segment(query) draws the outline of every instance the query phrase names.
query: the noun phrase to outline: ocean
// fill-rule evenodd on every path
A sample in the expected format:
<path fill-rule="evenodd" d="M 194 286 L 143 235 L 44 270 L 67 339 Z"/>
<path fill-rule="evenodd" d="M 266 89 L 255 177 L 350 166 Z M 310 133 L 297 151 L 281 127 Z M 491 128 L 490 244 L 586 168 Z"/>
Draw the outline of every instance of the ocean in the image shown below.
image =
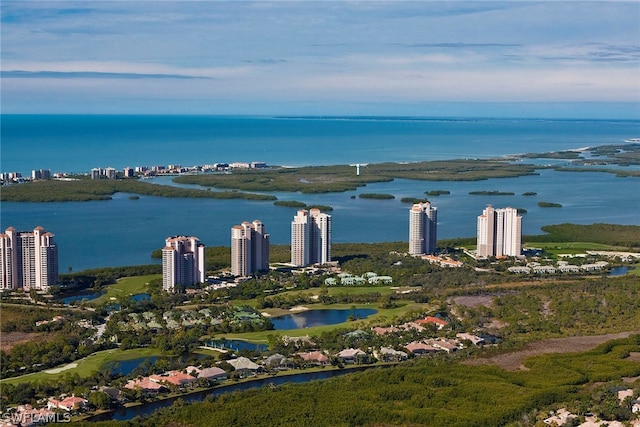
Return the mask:
<path fill-rule="evenodd" d="M 640 136 L 640 121 L 446 118 L 250 117 L 192 116 L 122 116 L 2 115 L 0 171 L 27 174 L 33 169 L 49 169 L 53 172 L 86 172 L 95 167 L 117 168 L 177 164 L 189 166 L 202 164 L 261 161 L 271 165 L 297 166 L 498 157 L 517 153 L 554 151 L 620 143 Z M 640 225 L 640 178 L 617 178 L 612 174 L 593 172 L 572 173 L 541 170 L 540 175 L 469 182 L 436 182 L 399 180 L 371 185 L 347 193 L 311 194 L 273 193 L 280 199 L 333 206 L 333 242 L 367 242 L 408 240 L 408 206 L 400 202 L 401 197 L 422 197 L 427 190 L 449 190 L 451 194 L 430 198 L 438 210 L 438 239 L 476 236 L 476 218 L 487 204 L 527 209 L 523 217 L 523 234 L 539 234 L 543 225 L 569 222 L 583 224 L 599 222 Z M 263 220 L 274 244 L 290 243 L 290 223 L 297 210 L 277 206 L 265 201 L 168 199 L 144 196 L 132 201 L 127 194 L 117 194 L 109 201 L 66 203 L 1 203 L 0 230 L 12 226 L 20 230 L 30 230 L 39 225 L 55 234 L 59 248 L 60 272 L 107 266 L 151 263 L 150 252 L 163 246 L 165 237 L 179 234 L 196 235 L 207 246 L 230 245 L 230 227 L 243 221 Z M 363 192 L 391 193 L 397 198 L 390 200 L 351 199 Z M 515 196 L 473 196 L 470 191 L 513 191 Z M 563 208 L 539 208 L 537 201 L 561 202 Z M 170 177 L 161 177 L 153 182 L 170 184 Z M 521 196 L 528 191 L 538 192 L 538 196 Z"/>

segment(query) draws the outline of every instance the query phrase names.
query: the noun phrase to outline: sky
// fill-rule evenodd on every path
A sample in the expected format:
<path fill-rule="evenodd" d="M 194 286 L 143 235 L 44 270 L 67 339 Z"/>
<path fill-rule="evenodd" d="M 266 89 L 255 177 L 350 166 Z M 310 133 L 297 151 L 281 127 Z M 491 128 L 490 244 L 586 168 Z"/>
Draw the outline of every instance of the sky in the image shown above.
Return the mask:
<path fill-rule="evenodd" d="M 495 116 L 640 119 L 640 2 L 604 1 L 498 1 L 488 2 L 426 1 L 414 2 L 392 1 L 107 1 L 1 1 L 1 113 L 31 113 L 301 115 Z"/>

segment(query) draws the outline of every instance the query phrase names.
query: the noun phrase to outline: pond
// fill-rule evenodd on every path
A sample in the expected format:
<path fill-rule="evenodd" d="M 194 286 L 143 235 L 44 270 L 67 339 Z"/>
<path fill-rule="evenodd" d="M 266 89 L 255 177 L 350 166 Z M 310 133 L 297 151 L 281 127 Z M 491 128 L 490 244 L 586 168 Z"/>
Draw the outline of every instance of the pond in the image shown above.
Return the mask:
<path fill-rule="evenodd" d="M 206 344 L 207 347 L 211 347 L 223 349 L 227 349 L 237 351 L 241 350 L 258 351 L 266 351 L 269 347 L 265 344 L 257 344 L 241 340 L 234 340 L 221 339 L 217 340 L 209 341 Z"/>
<path fill-rule="evenodd" d="M 364 319 L 376 313 L 376 309 L 357 308 L 359 309 L 345 309 L 309 310 L 293 314 L 271 318 L 275 329 L 280 330 L 300 329 L 317 326 L 321 326 L 337 324 L 346 322 L 350 320 Z"/>
<path fill-rule="evenodd" d="M 147 362 L 153 364 L 160 358 L 157 356 L 151 356 L 149 357 L 142 357 L 114 362 L 107 364 L 106 366 L 112 373 L 121 375 L 125 376 L 128 375 L 137 368 Z"/>
<path fill-rule="evenodd" d="M 609 273 L 609 276 L 622 276 L 626 274 L 627 274 L 630 269 L 630 267 L 626 266 L 619 266 L 611 269 Z"/>
<path fill-rule="evenodd" d="M 137 302 L 144 301 L 152 299 L 151 298 L 150 294 L 146 293 L 139 293 L 141 294 L 136 294 L 131 296 L 130 299 L 135 301 Z"/>
<path fill-rule="evenodd" d="M 68 295 L 63 294 L 58 297 L 56 299 L 64 304 L 70 304 L 74 302 L 88 301 L 96 299 L 104 293 L 100 291 L 81 291 L 72 295 L 66 294 Z"/>

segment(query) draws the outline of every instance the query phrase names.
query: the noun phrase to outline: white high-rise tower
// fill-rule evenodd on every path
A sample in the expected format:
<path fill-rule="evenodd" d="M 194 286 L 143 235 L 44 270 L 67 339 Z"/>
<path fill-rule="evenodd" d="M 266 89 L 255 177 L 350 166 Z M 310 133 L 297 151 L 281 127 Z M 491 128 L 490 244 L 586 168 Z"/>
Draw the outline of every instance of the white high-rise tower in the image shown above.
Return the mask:
<path fill-rule="evenodd" d="M 488 206 L 477 219 L 477 253 L 478 257 L 498 256 L 517 256 L 521 255 L 521 223 L 522 217 L 518 214 L 517 209 L 509 207 L 498 209 Z"/>
<path fill-rule="evenodd" d="M 54 235 L 38 225 L 33 232 L 17 232 L 13 227 L 9 227 L 0 237 L 0 289 L 13 289 L 22 288 L 27 291 L 31 289 L 45 290 L 51 285 L 57 283 L 58 277 L 58 253 L 57 246 L 54 241 Z"/>
<path fill-rule="evenodd" d="M 437 208 L 432 206 L 428 201 L 423 203 L 414 204 L 410 210 L 409 217 L 409 252 L 411 255 L 432 254 L 436 252 L 437 232 Z"/>
<path fill-rule="evenodd" d="M 269 266 L 269 234 L 266 233 L 264 224 L 258 220 L 254 220 L 252 223 L 244 222 L 231 228 L 231 270 L 233 275 L 238 276 L 248 276 L 254 272 L 268 270 Z"/>
<path fill-rule="evenodd" d="M 162 251 L 163 271 L 163 290 L 170 292 L 174 292 L 176 285 L 189 286 L 198 283 L 204 283 L 206 279 L 205 256 L 205 246 L 201 243 L 197 237 L 189 236 L 174 236 L 166 239 L 166 244 Z"/>
<path fill-rule="evenodd" d="M 291 264 L 298 266 L 304 266 L 312 264 L 325 264 L 331 261 L 331 249 L 332 219 L 331 215 L 325 214 L 318 209 L 313 208 L 309 210 L 299 210 L 291 224 Z"/>

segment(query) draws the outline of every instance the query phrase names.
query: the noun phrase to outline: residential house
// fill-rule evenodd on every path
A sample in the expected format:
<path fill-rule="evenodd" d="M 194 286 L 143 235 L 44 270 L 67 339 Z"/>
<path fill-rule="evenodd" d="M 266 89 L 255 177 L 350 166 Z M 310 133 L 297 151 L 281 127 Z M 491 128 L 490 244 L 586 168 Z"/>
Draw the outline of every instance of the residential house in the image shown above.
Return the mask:
<path fill-rule="evenodd" d="M 344 363 L 354 363 L 359 360 L 360 360 L 368 355 L 365 352 L 359 349 L 348 348 L 350 349 L 344 349 L 335 356 L 339 359 Z"/>
<path fill-rule="evenodd" d="M 435 324 L 437 326 L 438 330 L 442 330 L 444 327 L 448 326 L 448 322 L 444 320 L 437 317 L 432 316 L 428 316 L 423 319 L 416 320 L 415 323 L 419 324 L 420 325 Z"/>
<path fill-rule="evenodd" d="M 200 378 L 204 378 L 213 381 L 222 381 L 228 378 L 227 372 L 222 369 L 218 367 L 200 368 L 194 366 L 190 366 L 186 368 L 186 372 L 195 377 Z"/>
<path fill-rule="evenodd" d="M 393 326 L 389 326 L 391 327 L 376 327 L 372 328 L 373 332 L 377 334 L 378 335 L 384 335 L 396 332 L 400 331 L 399 330 L 399 329 Z"/>
<path fill-rule="evenodd" d="M 237 359 L 233 359 L 226 361 L 242 376 L 246 376 L 250 374 L 254 373 L 260 369 L 260 366 L 253 362 L 249 359 L 245 357 L 238 357 Z"/>
<path fill-rule="evenodd" d="M 53 398 L 49 398 L 47 405 L 47 409 L 61 409 L 67 411 L 77 410 L 82 409 L 86 407 L 88 402 L 86 399 L 73 396 L 71 396 L 64 399 L 60 400 Z"/>
<path fill-rule="evenodd" d="M 150 379 L 148 376 L 143 378 L 138 378 L 133 380 L 129 380 L 124 387 L 133 390 L 138 389 L 147 394 L 154 394 L 159 392 L 167 388 L 159 383 Z"/>
<path fill-rule="evenodd" d="M 328 363 L 329 359 L 325 354 L 319 351 L 314 351 L 310 352 L 301 352 L 297 354 L 305 361 L 308 362 L 312 362 L 319 365 L 324 365 Z"/>
<path fill-rule="evenodd" d="M 148 378 L 158 383 L 165 383 L 180 387 L 190 385 L 197 381 L 197 378 L 190 375 L 177 371 L 170 371 L 160 375 L 152 375 Z"/>
<path fill-rule="evenodd" d="M 421 342 L 413 342 L 406 345 L 405 348 L 410 352 L 416 355 L 420 355 L 436 353 L 440 350 L 431 345 Z"/>
<path fill-rule="evenodd" d="M 471 341 L 474 345 L 478 346 L 486 344 L 486 341 L 482 338 L 472 334 L 466 333 L 457 333 L 456 337 L 462 340 L 467 340 Z"/>
<path fill-rule="evenodd" d="M 382 361 L 387 362 L 395 362 L 405 360 L 408 358 L 408 354 L 405 352 L 396 350 L 392 348 L 386 347 L 381 347 L 379 351 L 376 354 L 376 358 Z"/>

